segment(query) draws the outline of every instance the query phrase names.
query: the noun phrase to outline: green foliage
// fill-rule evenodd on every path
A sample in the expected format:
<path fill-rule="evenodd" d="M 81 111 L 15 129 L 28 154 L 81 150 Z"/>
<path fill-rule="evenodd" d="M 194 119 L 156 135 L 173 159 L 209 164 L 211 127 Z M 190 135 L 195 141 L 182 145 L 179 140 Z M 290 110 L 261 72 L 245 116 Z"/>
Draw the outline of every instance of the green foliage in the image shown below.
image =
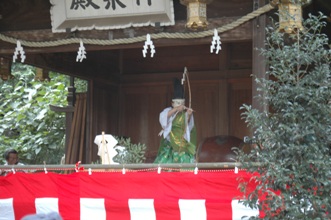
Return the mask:
<path fill-rule="evenodd" d="M 75 78 L 74 81 L 74 85 L 76 89 L 76 92 L 79 93 L 87 92 L 88 88 L 88 82 L 85 80 L 79 78 Z"/>
<path fill-rule="evenodd" d="M 115 137 L 118 141 L 118 145 L 121 146 L 125 148 L 122 152 L 122 150 L 117 150 L 118 154 L 115 156 L 113 160 L 121 164 L 126 164 L 143 163 L 145 160 L 146 145 L 141 143 L 135 144 L 131 143 L 131 139 L 129 138 L 123 138 Z"/>
<path fill-rule="evenodd" d="M 331 58 L 331 51 L 328 45 L 328 37 L 319 31 L 325 24 L 323 15 L 318 16 L 310 16 L 304 23 L 305 31 L 292 36 L 277 32 L 278 24 L 267 28 L 266 49 L 261 49 L 261 54 L 266 57 L 269 68 L 264 79 L 256 79 L 260 95 L 256 97 L 262 104 L 271 108 L 265 111 L 254 109 L 250 106 L 244 105 L 245 112 L 243 116 L 254 132 L 253 140 L 255 144 L 251 152 L 247 154 L 240 152 L 238 159 L 249 172 L 255 172 L 260 175 L 255 179 L 258 184 L 254 191 L 247 194 L 248 200 L 243 203 L 253 207 L 257 207 L 265 212 L 265 219 L 331 219 L 331 158 L 330 154 L 331 132 L 331 110 L 330 106 L 331 94 L 330 70 Z M 267 199 L 261 201 L 256 205 L 261 193 L 267 194 Z M 254 162 L 260 163 L 257 167 Z"/>
<path fill-rule="evenodd" d="M 48 164 L 58 164 L 64 152 L 65 116 L 64 113 L 60 113 L 54 112 L 49 109 L 49 105 L 67 106 L 66 99 L 67 91 L 65 86 L 69 84 L 67 76 L 50 72 L 50 81 L 40 82 L 34 80 L 35 68 L 30 66 L 14 63 L 12 69 L 12 73 L 15 78 L 7 81 L 0 81 L 0 152 L 4 152 L 8 148 L 15 148 L 19 153 L 20 158 L 23 163 L 30 164 L 42 164 L 44 160 Z"/>

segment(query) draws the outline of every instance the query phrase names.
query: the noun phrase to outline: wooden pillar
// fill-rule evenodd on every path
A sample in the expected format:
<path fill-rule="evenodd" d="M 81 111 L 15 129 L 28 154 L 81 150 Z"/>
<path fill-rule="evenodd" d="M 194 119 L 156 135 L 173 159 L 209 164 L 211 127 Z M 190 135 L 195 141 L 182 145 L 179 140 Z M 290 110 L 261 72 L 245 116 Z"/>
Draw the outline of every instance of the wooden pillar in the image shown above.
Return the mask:
<path fill-rule="evenodd" d="M 86 132 L 86 154 L 85 159 L 86 163 L 91 163 L 92 161 L 93 147 L 95 147 L 94 143 L 93 126 L 93 88 L 94 86 L 93 81 L 88 81 L 87 101 L 87 105 Z"/>
<path fill-rule="evenodd" d="M 68 104 L 67 109 L 70 110 L 66 112 L 66 132 L 65 145 L 65 149 L 66 151 L 68 147 L 71 130 L 71 126 L 73 118 L 74 107 L 75 103 L 75 90 L 74 81 L 74 77 L 70 76 L 70 84 L 68 88 L 68 93 L 67 100 Z"/>
<path fill-rule="evenodd" d="M 66 122 L 65 129 L 66 127 L 65 134 L 65 151 L 66 153 L 68 148 L 70 136 L 74 110 L 75 98 L 75 92 L 74 81 L 74 77 L 70 77 L 70 84 L 68 87 L 68 93 L 67 98 L 68 106 L 64 107 L 62 107 L 50 105 L 50 109 L 53 111 L 58 112 L 65 112 L 66 116 Z"/>
<path fill-rule="evenodd" d="M 267 110 L 268 109 L 268 105 L 263 105 L 260 101 L 254 98 L 258 95 L 260 95 L 265 96 L 262 93 L 257 91 L 257 85 L 255 81 L 256 77 L 259 78 L 264 78 L 266 77 L 265 72 L 266 74 L 266 64 L 265 59 L 256 48 L 264 48 L 265 39 L 266 35 L 265 26 L 266 28 L 266 15 L 264 14 L 255 18 L 253 21 L 253 32 L 252 43 L 253 51 L 252 58 L 253 56 L 252 73 L 253 74 L 252 81 L 252 95 L 253 99 L 252 102 L 252 107 L 261 111 Z M 253 4 L 254 10 L 258 9 L 266 4 L 265 0 L 253 0 Z"/>

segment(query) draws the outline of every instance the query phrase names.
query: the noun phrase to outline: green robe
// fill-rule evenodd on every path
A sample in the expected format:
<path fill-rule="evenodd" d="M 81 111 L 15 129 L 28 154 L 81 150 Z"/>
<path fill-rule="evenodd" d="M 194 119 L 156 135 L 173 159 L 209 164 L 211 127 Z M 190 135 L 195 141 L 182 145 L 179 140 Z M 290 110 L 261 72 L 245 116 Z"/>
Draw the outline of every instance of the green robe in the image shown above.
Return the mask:
<path fill-rule="evenodd" d="M 172 127 L 171 131 L 169 135 L 170 141 L 166 139 L 162 136 L 159 151 L 154 163 L 195 163 L 196 145 L 196 130 L 194 125 L 190 133 L 190 143 L 184 137 L 186 125 L 185 115 L 186 116 L 185 112 L 181 112 L 183 113 L 178 113 L 172 122 Z"/>

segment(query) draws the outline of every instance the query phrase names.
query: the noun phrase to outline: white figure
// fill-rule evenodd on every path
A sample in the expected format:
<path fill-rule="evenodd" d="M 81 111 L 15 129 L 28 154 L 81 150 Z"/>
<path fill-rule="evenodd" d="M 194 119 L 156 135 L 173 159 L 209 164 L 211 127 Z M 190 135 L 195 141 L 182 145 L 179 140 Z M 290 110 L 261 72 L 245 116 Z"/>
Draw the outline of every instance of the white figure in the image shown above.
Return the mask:
<path fill-rule="evenodd" d="M 114 163 L 113 159 L 117 154 L 117 150 L 116 152 L 115 147 L 116 146 L 118 142 L 112 135 L 108 134 L 104 134 L 102 135 L 97 135 L 95 138 L 94 142 L 97 146 L 98 144 L 98 155 L 99 157 L 100 155 L 102 164 L 119 164 L 115 162 Z M 104 144 L 103 142 L 104 139 Z"/>

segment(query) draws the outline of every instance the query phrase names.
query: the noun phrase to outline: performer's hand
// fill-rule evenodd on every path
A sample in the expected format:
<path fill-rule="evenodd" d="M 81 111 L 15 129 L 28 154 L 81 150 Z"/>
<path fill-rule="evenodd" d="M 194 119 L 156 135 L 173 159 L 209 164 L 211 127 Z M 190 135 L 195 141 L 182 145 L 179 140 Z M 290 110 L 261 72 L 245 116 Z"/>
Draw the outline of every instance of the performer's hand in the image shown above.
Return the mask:
<path fill-rule="evenodd" d="M 185 108 L 185 106 L 183 105 L 179 105 L 181 106 L 177 106 L 176 109 L 178 112 L 182 112 Z"/>
<path fill-rule="evenodd" d="M 188 110 L 186 110 L 188 114 L 188 115 L 192 115 L 193 111 L 193 109 L 189 108 L 185 108 Z"/>

